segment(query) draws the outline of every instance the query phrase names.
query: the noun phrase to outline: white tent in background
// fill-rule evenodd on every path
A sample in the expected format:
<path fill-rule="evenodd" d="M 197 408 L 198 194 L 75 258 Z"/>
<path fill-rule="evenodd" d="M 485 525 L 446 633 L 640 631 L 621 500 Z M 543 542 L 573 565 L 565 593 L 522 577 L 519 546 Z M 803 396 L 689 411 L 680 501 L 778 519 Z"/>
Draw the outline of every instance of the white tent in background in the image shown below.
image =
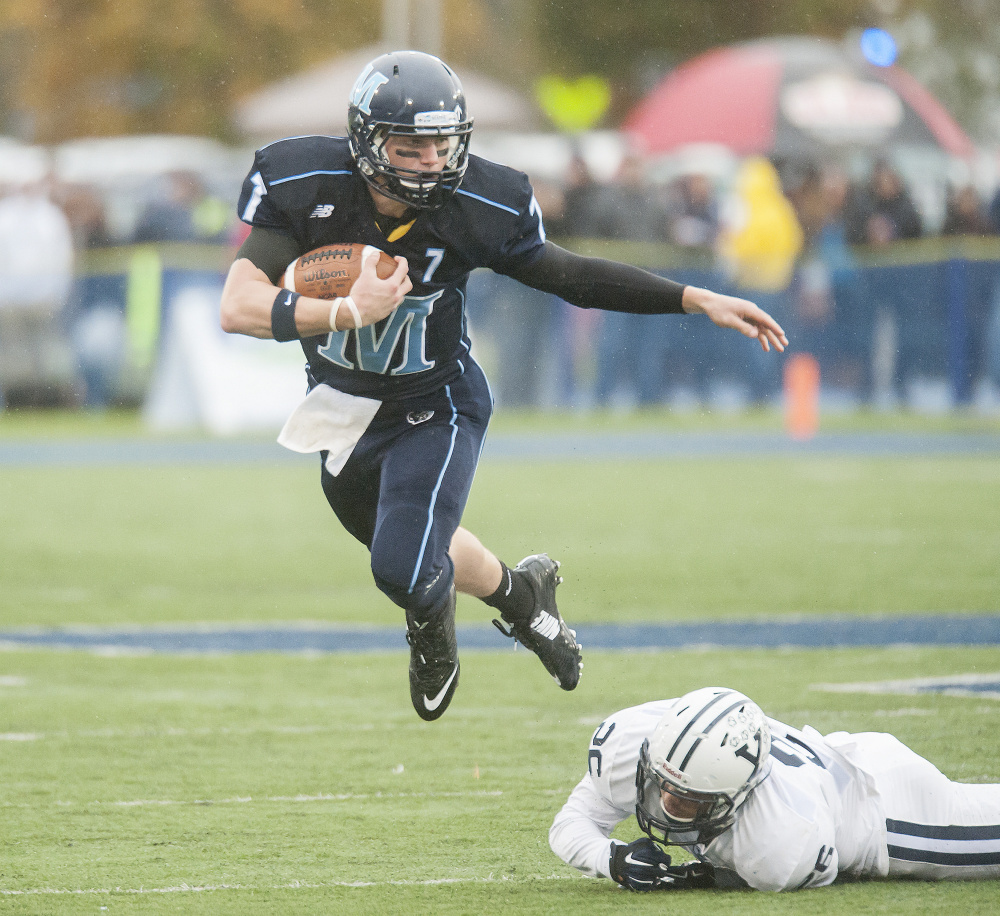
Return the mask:
<path fill-rule="evenodd" d="M 208 137 L 163 134 L 81 138 L 63 143 L 52 150 L 53 173 L 61 182 L 91 186 L 100 194 L 103 200 L 110 229 L 122 238 L 130 237 L 139 215 L 150 199 L 165 192 L 156 184 L 172 171 L 190 171 L 199 175 L 217 196 L 233 202 L 233 213 L 241 182 L 252 159 L 252 150 L 234 148 Z"/>
<path fill-rule="evenodd" d="M 0 137 L 0 189 L 4 186 L 21 186 L 42 180 L 50 173 L 52 166 L 51 158 L 47 150 L 41 147 L 26 145 L 8 137 Z"/>
<path fill-rule="evenodd" d="M 150 180 L 173 171 L 186 170 L 205 175 L 226 175 L 237 169 L 246 169 L 246 152 L 235 150 L 209 137 L 164 134 L 82 138 L 65 142 L 54 150 L 55 168 L 61 180 L 76 183 L 114 186 L 119 184 Z"/>
<path fill-rule="evenodd" d="M 256 144 L 288 136 L 312 134 L 344 135 L 346 128 L 346 115 L 349 94 L 358 75 L 366 63 L 385 51 L 382 46 L 374 45 L 349 53 L 297 75 L 283 79 L 246 98 L 235 107 L 235 124 L 241 135 Z M 513 90 L 462 66 L 456 68 L 464 88 L 469 110 L 474 119 L 477 130 L 490 131 L 509 130 L 526 131 L 538 127 L 542 119 L 534 103 Z"/>

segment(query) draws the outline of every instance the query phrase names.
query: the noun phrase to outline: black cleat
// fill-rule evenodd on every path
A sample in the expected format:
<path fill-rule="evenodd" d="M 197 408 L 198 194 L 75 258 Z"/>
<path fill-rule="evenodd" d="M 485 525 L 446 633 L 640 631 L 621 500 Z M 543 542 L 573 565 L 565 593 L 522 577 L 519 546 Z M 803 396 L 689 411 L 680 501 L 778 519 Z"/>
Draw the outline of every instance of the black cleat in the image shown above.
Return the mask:
<path fill-rule="evenodd" d="M 440 717 L 448 707 L 458 684 L 460 668 L 455 630 L 455 592 L 452 588 L 447 606 L 436 620 L 419 624 L 407 613 L 407 630 L 406 639 L 410 646 L 409 676 L 411 700 L 418 715 L 426 721 L 432 721 Z"/>
<path fill-rule="evenodd" d="M 526 575 L 535 599 L 534 607 L 528 618 L 515 621 L 505 620 L 511 628 L 508 632 L 497 619 L 492 621 L 503 634 L 515 639 L 536 654 L 561 688 L 571 691 L 577 686 L 583 666 L 580 648 L 575 639 L 575 632 L 567 627 L 557 608 L 554 591 L 563 579 L 556 574 L 560 565 L 545 554 L 528 556 L 517 565 L 516 570 Z"/>

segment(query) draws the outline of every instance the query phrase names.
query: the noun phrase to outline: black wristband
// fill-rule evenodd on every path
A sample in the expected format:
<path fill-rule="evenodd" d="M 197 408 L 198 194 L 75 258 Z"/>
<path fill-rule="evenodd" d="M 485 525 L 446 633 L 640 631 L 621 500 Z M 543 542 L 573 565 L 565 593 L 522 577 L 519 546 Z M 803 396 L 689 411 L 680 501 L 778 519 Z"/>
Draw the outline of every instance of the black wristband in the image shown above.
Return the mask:
<path fill-rule="evenodd" d="M 295 319 L 295 307 L 300 294 L 284 289 L 280 289 L 272 305 L 271 312 L 271 325 L 272 335 L 275 340 L 284 342 L 300 339 Z"/>

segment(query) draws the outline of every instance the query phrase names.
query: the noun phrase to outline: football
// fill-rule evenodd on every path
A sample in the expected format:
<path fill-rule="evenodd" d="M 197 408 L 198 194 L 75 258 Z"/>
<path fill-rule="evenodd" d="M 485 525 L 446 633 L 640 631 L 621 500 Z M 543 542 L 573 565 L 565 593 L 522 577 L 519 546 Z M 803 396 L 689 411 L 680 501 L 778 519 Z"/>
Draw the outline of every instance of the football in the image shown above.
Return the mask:
<path fill-rule="evenodd" d="M 301 256 L 287 266 L 281 285 L 285 288 L 308 297 L 329 300 L 348 295 L 362 268 L 363 263 L 368 257 L 377 256 L 376 271 L 379 278 L 385 279 L 391 276 L 396 269 L 396 260 L 376 247 L 355 243 L 323 245 Z"/>

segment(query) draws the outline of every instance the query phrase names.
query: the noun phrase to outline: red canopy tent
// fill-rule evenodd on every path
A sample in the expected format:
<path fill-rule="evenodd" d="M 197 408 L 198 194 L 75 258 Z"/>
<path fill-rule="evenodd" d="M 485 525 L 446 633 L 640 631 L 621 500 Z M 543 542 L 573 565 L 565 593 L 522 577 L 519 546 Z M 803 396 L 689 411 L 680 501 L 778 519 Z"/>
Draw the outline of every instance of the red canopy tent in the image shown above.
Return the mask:
<path fill-rule="evenodd" d="M 974 145 L 942 105 L 908 73 L 898 66 L 878 67 L 854 57 L 833 42 L 808 36 L 760 40 L 716 49 L 693 58 L 668 74 L 656 88 L 632 110 L 623 128 L 639 141 L 648 154 L 662 154 L 691 143 L 720 143 L 741 155 L 816 156 L 847 148 L 883 148 L 893 146 L 931 146 L 958 157 L 971 157 Z"/>

